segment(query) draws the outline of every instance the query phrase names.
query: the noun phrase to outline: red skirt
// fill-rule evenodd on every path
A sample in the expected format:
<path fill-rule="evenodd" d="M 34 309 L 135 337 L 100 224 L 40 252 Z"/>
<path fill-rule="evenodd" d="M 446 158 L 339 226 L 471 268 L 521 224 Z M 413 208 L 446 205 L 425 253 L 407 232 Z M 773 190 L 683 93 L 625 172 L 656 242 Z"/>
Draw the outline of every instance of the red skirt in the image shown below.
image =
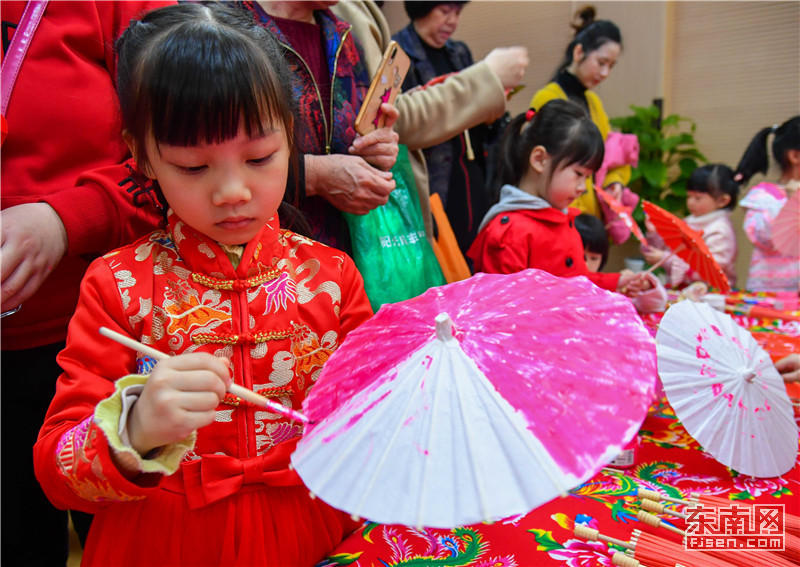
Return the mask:
<path fill-rule="evenodd" d="M 146 499 L 129 502 L 115 502 L 95 515 L 81 566 L 137 566 L 312 566 L 321 560 L 359 525 L 346 514 L 332 508 L 318 499 L 312 499 L 304 486 L 280 487 L 249 485 L 233 495 L 198 509 L 190 509 L 184 494 L 161 490 Z"/>

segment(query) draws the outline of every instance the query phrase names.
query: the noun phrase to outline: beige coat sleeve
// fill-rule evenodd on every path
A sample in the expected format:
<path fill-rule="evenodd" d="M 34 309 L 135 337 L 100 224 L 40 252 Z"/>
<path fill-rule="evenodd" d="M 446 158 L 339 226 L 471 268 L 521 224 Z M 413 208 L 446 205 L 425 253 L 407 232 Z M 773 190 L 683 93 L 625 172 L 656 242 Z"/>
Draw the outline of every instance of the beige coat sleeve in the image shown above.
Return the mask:
<path fill-rule="evenodd" d="M 336 17 L 351 24 L 353 34 L 364 56 L 362 61 L 365 65 L 370 76 L 374 76 L 381 61 L 385 50 L 391 40 L 391 33 L 388 23 L 379 7 L 373 1 L 351 0 L 342 0 L 330 8 Z"/>
<path fill-rule="evenodd" d="M 506 100 L 503 87 L 499 79 L 486 63 L 482 61 L 472 65 L 442 82 L 425 89 L 399 95 L 395 103 L 400 113 L 395 129 L 400 137 L 400 141 L 412 149 L 426 148 L 443 142 L 478 124 L 491 122 L 500 117 L 506 109 Z"/>

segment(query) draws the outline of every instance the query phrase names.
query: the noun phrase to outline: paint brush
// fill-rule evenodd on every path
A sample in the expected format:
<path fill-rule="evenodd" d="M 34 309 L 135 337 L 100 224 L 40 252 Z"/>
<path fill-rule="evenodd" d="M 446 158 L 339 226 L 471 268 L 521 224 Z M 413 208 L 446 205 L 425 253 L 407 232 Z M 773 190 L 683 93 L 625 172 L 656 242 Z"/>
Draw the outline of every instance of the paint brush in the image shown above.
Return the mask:
<path fill-rule="evenodd" d="M 272 401 L 261 395 L 240 385 L 236 384 L 232 382 L 228 388 L 228 392 L 255 405 L 274 411 L 289 418 L 306 423 L 310 422 L 309 418 L 299 412 Z M 142 353 L 158 361 L 166 359 L 171 356 L 158 350 L 105 327 L 100 327 L 99 332 L 100 334 L 117 342 L 122 345 Z"/>

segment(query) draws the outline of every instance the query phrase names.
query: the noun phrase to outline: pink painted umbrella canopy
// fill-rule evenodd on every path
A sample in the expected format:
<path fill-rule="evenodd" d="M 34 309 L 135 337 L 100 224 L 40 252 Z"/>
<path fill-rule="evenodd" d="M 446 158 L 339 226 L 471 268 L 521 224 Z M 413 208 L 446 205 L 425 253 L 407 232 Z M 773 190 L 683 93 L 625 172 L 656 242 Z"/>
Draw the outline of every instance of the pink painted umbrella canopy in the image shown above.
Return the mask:
<path fill-rule="evenodd" d="M 771 224 L 772 240 L 774 246 L 783 255 L 796 258 L 800 255 L 800 189 L 795 189 L 794 193 L 789 197 L 774 220 Z"/>
<path fill-rule="evenodd" d="M 382 307 L 374 317 L 352 333 L 328 361 L 302 409 L 312 421 L 291 460 L 309 489 L 332 506 L 377 522 L 432 527 L 455 527 L 527 512 L 580 484 L 606 465 L 637 432 L 652 399 L 655 376 L 655 344 L 627 297 L 598 288 L 584 277 L 560 278 L 531 268 L 513 275 L 479 274 L 466 280 L 431 289 L 416 298 Z"/>

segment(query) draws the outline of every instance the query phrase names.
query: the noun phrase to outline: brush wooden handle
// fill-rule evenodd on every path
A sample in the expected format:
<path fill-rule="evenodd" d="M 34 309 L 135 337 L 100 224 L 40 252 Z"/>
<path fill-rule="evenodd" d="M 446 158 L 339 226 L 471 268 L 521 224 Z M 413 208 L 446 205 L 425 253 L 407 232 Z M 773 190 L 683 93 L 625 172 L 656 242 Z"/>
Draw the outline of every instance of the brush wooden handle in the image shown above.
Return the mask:
<path fill-rule="evenodd" d="M 255 405 L 268 409 L 295 420 L 308 423 L 309 419 L 301 413 L 274 402 L 255 392 L 232 382 L 228 388 L 228 392 Z M 105 327 L 100 327 L 99 332 L 100 334 L 125 346 L 131 349 L 142 353 L 158 361 L 170 358 L 169 355 L 122 334 Z"/>

